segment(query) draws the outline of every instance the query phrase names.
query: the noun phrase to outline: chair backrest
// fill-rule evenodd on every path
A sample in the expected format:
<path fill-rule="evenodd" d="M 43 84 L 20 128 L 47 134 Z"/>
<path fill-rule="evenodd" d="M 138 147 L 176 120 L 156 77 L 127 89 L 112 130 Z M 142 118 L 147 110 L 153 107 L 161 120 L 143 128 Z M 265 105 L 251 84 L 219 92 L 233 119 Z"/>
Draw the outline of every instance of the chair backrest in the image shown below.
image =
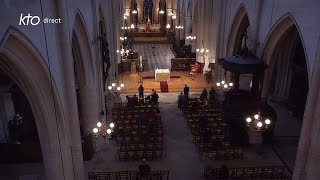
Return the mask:
<path fill-rule="evenodd" d="M 161 179 L 164 180 L 165 178 L 165 176 L 167 180 L 169 180 L 169 170 L 163 170 L 165 171 L 160 171 Z"/>
<path fill-rule="evenodd" d="M 116 172 L 108 172 L 108 180 L 118 180 L 118 173 Z"/>
<path fill-rule="evenodd" d="M 107 173 L 108 172 L 99 172 L 97 173 L 99 180 L 108 180 Z"/>
<path fill-rule="evenodd" d="M 97 180 L 97 176 L 95 172 L 88 172 L 88 180 Z"/>

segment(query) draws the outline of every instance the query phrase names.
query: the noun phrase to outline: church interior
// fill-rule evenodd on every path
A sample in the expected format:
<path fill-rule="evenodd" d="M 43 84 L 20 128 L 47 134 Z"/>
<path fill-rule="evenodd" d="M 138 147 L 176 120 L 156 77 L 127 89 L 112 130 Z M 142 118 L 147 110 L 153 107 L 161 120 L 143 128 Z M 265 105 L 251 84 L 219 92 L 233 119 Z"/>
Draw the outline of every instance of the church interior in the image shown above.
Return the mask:
<path fill-rule="evenodd" d="M 320 1 L 314 0 L 156 0 L 33 0 L 25 1 L 3 0 L 0 5 L 0 180 L 194 180 L 227 179 L 286 180 L 318 180 L 320 176 L 320 146 L 318 141 L 320 134 Z"/>

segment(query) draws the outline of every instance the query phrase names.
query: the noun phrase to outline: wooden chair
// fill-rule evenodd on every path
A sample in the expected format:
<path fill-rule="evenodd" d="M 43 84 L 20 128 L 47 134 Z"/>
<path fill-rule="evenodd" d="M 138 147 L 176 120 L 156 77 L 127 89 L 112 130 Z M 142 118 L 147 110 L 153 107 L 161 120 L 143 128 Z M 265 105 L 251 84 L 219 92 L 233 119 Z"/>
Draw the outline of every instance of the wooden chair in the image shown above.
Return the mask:
<path fill-rule="evenodd" d="M 99 180 L 108 180 L 107 173 L 108 172 L 97 172 L 97 173 Z"/>
<path fill-rule="evenodd" d="M 118 174 L 118 180 L 129 180 L 129 172 L 127 171 L 119 171 Z"/>
<path fill-rule="evenodd" d="M 150 171 L 150 180 L 161 180 L 161 175 L 159 171 Z"/>
<path fill-rule="evenodd" d="M 97 176 L 95 172 L 88 172 L 88 180 L 97 180 Z"/>
<path fill-rule="evenodd" d="M 169 170 L 164 170 L 166 171 L 160 171 L 161 179 L 162 180 L 166 180 L 164 179 L 169 180 Z"/>
<path fill-rule="evenodd" d="M 108 172 L 108 180 L 118 180 L 118 173 L 116 172 Z"/>
<path fill-rule="evenodd" d="M 138 171 L 129 171 L 130 180 L 139 180 L 139 175 Z"/>

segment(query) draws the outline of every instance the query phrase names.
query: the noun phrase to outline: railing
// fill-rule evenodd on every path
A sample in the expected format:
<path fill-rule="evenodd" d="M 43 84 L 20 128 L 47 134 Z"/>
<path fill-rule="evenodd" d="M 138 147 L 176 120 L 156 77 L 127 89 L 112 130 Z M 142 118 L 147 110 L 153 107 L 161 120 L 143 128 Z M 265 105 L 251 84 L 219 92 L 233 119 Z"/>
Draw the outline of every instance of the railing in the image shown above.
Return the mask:
<path fill-rule="evenodd" d="M 194 58 L 174 58 L 172 59 L 171 60 L 171 69 L 172 71 L 176 70 L 175 71 L 179 70 L 184 71 L 190 71 L 191 69 L 191 65 L 195 63 L 196 61 L 196 59 Z"/>

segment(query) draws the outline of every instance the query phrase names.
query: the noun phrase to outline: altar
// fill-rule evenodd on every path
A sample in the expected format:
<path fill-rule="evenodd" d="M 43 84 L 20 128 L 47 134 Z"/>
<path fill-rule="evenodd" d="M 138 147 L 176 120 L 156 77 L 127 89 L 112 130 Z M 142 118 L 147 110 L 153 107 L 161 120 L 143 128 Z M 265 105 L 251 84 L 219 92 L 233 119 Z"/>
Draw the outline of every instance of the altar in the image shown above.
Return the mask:
<path fill-rule="evenodd" d="M 158 69 L 158 67 L 155 71 L 155 81 L 162 82 L 166 81 L 170 81 L 170 70 L 168 69 Z"/>

